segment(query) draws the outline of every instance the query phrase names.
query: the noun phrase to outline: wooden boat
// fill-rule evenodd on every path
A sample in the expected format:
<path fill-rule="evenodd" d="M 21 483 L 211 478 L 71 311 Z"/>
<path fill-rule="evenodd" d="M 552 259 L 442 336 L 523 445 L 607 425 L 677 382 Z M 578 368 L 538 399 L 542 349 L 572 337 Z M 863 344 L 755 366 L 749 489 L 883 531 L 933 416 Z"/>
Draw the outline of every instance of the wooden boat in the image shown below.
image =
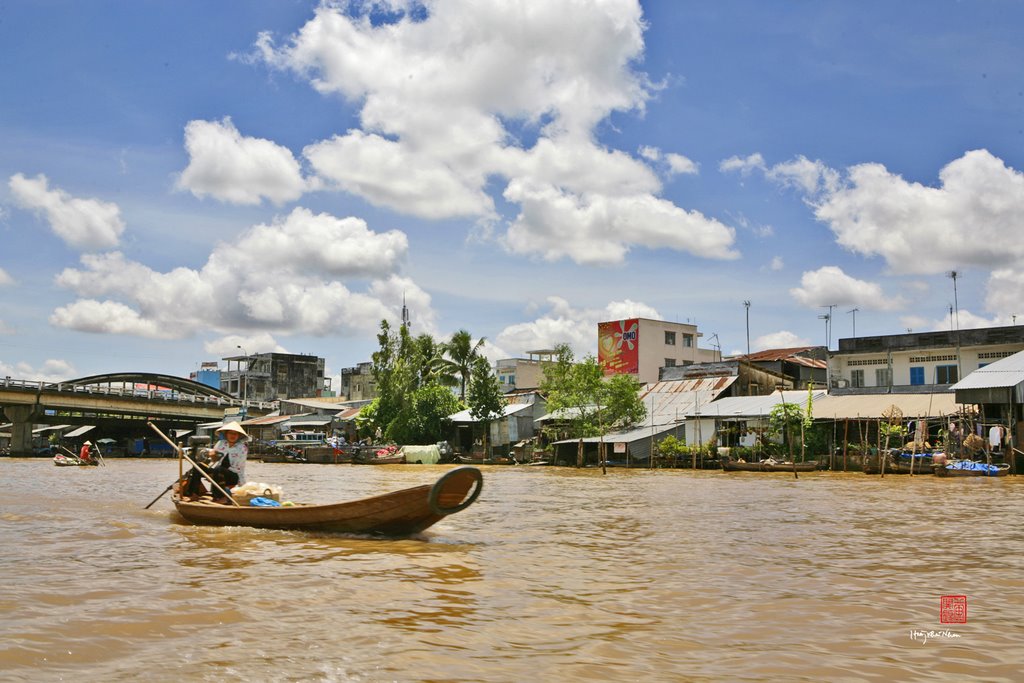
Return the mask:
<path fill-rule="evenodd" d="M 753 463 L 737 460 L 728 456 L 722 456 L 721 460 L 722 470 L 727 471 L 785 472 L 808 472 L 816 470 L 818 466 L 817 461 L 808 461 L 795 464 L 791 462 L 779 461 L 772 458 Z"/>
<path fill-rule="evenodd" d="M 933 469 L 936 476 L 945 477 L 973 477 L 986 476 L 997 477 L 1009 475 L 1010 465 L 1007 463 L 989 464 L 967 460 L 959 460 L 942 465 L 935 465 Z"/>
<path fill-rule="evenodd" d="M 98 466 L 99 463 L 98 459 L 84 460 L 75 456 L 67 456 L 62 454 L 58 454 L 53 457 L 54 464 L 58 466 Z"/>
<path fill-rule="evenodd" d="M 885 474 L 918 474 L 929 475 L 933 473 L 933 453 L 913 453 L 901 451 L 890 451 L 885 466 Z M 865 456 L 863 464 L 863 470 L 865 474 L 881 474 L 881 460 L 877 454 Z"/>
<path fill-rule="evenodd" d="M 354 464 L 384 465 L 389 464 L 405 464 L 405 456 L 401 453 L 383 456 L 379 456 L 371 454 L 362 454 L 354 456 L 351 461 Z"/>
<path fill-rule="evenodd" d="M 172 499 L 179 514 L 190 523 L 200 525 L 233 526 L 320 532 L 338 532 L 395 536 L 406 536 L 423 531 L 446 516 L 468 508 L 478 497 L 482 488 L 482 474 L 477 468 L 458 467 L 441 476 L 436 482 L 376 496 L 347 502 L 328 504 L 302 504 L 274 507 L 239 506 L 213 503 L 207 499 L 199 501 L 185 501 L 175 492 Z"/>

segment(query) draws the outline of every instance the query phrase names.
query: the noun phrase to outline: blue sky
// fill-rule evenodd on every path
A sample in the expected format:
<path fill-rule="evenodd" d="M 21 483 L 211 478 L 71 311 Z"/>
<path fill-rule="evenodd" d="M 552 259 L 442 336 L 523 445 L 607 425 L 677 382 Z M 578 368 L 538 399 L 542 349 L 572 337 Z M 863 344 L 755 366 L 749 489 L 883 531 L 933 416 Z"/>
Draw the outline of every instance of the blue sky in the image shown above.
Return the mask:
<path fill-rule="evenodd" d="M 727 353 L 746 351 L 745 300 L 749 300 L 751 349 L 811 344 L 857 335 L 948 329 L 955 271 L 961 328 L 1024 322 L 1024 43 L 1024 5 L 1014 2 L 723 2 L 584 0 L 331 3 L 257 2 L 7 2 L 0 16 L 0 375 L 50 381 L 128 369 L 186 375 L 202 362 L 240 353 L 276 351 L 322 355 L 330 373 L 370 358 L 381 318 L 397 320 L 405 297 L 415 331 L 444 338 L 460 328 L 484 338 L 492 359 L 567 342 L 581 355 L 596 352 L 596 322 L 635 316 L 694 322 Z M 820 319 L 834 305 L 831 331 Z"/>

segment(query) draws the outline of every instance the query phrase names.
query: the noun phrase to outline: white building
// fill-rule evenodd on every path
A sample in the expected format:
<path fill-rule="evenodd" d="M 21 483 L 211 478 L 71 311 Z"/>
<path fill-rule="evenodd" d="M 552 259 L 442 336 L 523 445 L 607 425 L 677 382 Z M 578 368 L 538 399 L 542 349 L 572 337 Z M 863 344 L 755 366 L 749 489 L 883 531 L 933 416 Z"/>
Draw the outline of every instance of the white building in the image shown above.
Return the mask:
<path fill-rule="evenodd" d="M 928 391 L 944 389 L 969 373 L 994 361 L 1024 350 L 1024 326 L 987 328 L 840 339 L 837 351 L 829 353 L 829 370 L 832 388 L 868 389 L 874 392 L 911 391 Z"/>
<path fill-rule="evenodd" d="M 721 360 L 720 350 L 700 349 L 697 342 L 702 335 L 696 325 L 641 318 L 632 318 L 624 320 L 602 322 L 598 324 L 598 359 L 604 369 L 605 375 L 618 374 L 634 374 L 642 384 L 659 382 L 660 368 L 695 364 Z"/>

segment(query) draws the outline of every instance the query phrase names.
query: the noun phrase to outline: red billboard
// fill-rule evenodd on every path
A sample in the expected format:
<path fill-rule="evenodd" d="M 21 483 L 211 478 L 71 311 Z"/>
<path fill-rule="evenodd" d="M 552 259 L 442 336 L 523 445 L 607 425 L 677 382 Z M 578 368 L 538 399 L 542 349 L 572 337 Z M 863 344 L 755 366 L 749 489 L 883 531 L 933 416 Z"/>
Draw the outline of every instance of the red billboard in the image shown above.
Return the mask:
<path fill-rule="evenodd" d="M 599 323 L 598 330 L 598 360 L 604 369 L 604 375 L 619 374 L 638 374 L 639 370 L 639 320 L 634 318 L 625 320 Z"/>

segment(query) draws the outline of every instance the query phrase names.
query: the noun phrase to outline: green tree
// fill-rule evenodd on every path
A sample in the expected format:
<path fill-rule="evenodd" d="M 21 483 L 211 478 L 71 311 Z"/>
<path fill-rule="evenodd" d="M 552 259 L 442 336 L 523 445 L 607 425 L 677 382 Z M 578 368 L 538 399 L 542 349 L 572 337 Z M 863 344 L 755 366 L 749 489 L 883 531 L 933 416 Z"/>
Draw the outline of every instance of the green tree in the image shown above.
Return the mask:
<path fill-rule="evenodd" d="M 472 372 L 474 359 L 481 356 L 480 352 L 485 343 L 485 338 L 480 338 L 474 345 L 470 333 L 465 330 L 460 330 L 453 334 L 449 342 L 442 346 L 447 357 L 444 361 L 445 371 L 452 376 L 456 377 L 460 384 L 460 398 L 465 402 L 467 386 Z"/>
<path fill-rule="evenodd" d="M 639 397 L 640 383 L 632 375 L 615 375 L 605 380 L 602 366 L 594 357 L 589 355 L 577 363 L 570 348 L 564 344 L 557 347 L 556 361 L 545 367 L 541 388 L 551 412 L 561 412 L 570 438 L 590 437 L 615 429 L 625 428 L 642 422 L 646 415 L 646 409 Z"/>
<path fill-rule="evenodd" d="M 484 356 L 479 356 L 474 360 L 467 390 L 467 401 L 469 405 L 471 416 L 482 423 L 485 436 L 489 433 L 489 427 L 491 422 L 502 415 L 506 400 L 500 389 L 497 379 L 491 371 L 490 362 Z"/>
<path fill-rule="evenodd" d="M 388 439 L 397 443 L 408 444 L 429 444 L 436 443 L 446 438 L 451 428 L 450 416 L 464 408 L 450 389 L 435 382 L 418 388 L 411 393 L 403 407 L 386 429 Z"/>

